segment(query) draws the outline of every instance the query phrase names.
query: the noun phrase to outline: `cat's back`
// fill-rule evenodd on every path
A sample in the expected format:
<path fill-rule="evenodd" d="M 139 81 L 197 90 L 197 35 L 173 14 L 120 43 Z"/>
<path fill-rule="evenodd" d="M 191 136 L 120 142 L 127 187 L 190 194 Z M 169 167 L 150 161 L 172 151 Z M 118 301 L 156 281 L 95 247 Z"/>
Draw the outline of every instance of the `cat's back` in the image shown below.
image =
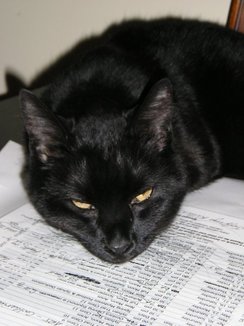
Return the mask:
<path fill-rule="evenodd" d="M 235 175 L 244 177 L 244 88 L 244 35 L 213 23 L 203 22 L 192 20 L 186 20 L 170 18 L 151 21 L 136 21 L 127 23 L 121 27 L 117 26 L 116 32 L 111 34 L 111 40 L 117 47 L 122 47 L 125 51 L 144 59 L 144 64 L 165 72 L 172 82 L 176 97 L 179 102 L 186 99 L 189 103 L 195 103 L 195 107 L 200 113 L 220 145 L 224 163 L 224 171 L 229 175 Z"/>
<path fill-rule="evenodd" d="M 215 24 L 190 20 L 169 18 L 150 21 L 137 20 L 125 22 L 111 27 L 102 35 L 99 47 L 85 54 L 81 53 L 80 58 L 69 70 L 68 74 L 60 78 L 57 84 L 48 95 L 48 101 L 52 101 L 52 106 L 56 112 L 71 116 L 84 113 L 84 108 L 91 107 L 90 103 L 95 101 L 98 91 L 104 99 L 108 99 L 121 104 L 121 111 L 128 110 L 137 103 L 149 83 L 165 76 L 169 78 L 173 86 L 175 97 L 181 107 L 182 101 L 193 103 L 207 123 L 221 145 L 224 158 L 227 163 L 227 169 L 232 170 L 233 162 L 244 161 L 244 134 L 243 130 L 244 120 L 243 104 L 244 100 L 244 36 L 221 26 Z M 90 85 L 90 102 L 83 84 Z M 85 96 L 88 100 L 84 101 Z"/>
<path fill-rule="evenodd" d="M 185 59 L 190 55 L 190 59 L 195 54 L 200 54 L 207 53 L 210 49 L 212 53 L 218 49 L 232 46 L 239 54 L 244 52 L 243 35 L 233 31 L 215 23 L 194 20 L 175 18 L 164 18 L 153 20 L 134 20 L 114 25 L 107 30 L 104 35 L 106 35 L 105 40 L 110 42 L 129 51 L 140 54 L 140 56 L 146 55 L 149 60 L 150 55 L 155 59 L 159 59 L 162 54 Z"/>

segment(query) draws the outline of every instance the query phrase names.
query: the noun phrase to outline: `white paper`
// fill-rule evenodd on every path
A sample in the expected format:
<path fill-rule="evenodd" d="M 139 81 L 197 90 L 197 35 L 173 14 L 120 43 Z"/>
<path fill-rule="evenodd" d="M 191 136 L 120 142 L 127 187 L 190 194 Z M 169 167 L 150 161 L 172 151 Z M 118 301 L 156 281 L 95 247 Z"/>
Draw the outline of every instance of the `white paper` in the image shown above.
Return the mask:
<path fill-rule="evenodd" d="M 0 220 L 0 325 L 7 326 L 13 325 L 28 326 L 65 325 L 69 326 L 98 325 L 140 326 L 161 325 L 176 326 L 217 325 L 240 326 L 244 324 L 244 182 L 225 178 L 221 179 L 207 187 L 188 195 L 180 212 L 170 227 L 142 254 L 129 263 L 115 265 L 103 262 L 89 253 L 72 237 L 47 225 L 30 204 L 23 205 L 26 199 L 19 176 L 23 159 L 20 146 L 10 142 L 0 153 L 0 193 L 1 197 L 0 210 L 4 216 Z"/>
<path fill-rule="evenodd" d="M 9 141 L 1 151 L 0 154 L 0 184 L 4 186 L 9 187 L 15 186 L 16 182 L 19 183 L 20 181 L 20 175 L 22 166 L 24 161 L 22 149 L 20 145 L 12 141 Z"/>
<path fill-rule="evenodd" d="M 20 176 L 24 160 L 21 146 L 13 141 L 9 141 L 1 151 L 0 154 L 0 217 L 3 216 L 27 202 L 27 198 Z"/>
<path fill-rule="evenodd" d="M 0 230 L 0 289 L 1 293 L 0 304 L 0 315 L 1 325 L 70 325 L 74 326 L 87 325 L 174 325 L 243 325 L 244 291 L 244 224 L 243 220 L 187 207 L 183 208 L 169 229 L 156 239 L 149 249 L 132 261 L 121 265 L 115 265 L 103 262 L 90 254 L 73 238 L 46 225 L 31 206 L 29 203 L 1 219 Z"/>
<path fill-rule="evenodd" d="M 217 180 L 209 185 L 189 194 L 186 198 L 184 202 L 187 206 L 188 205 L 206 210 L 220 213 L 241 218 L 244 218 L 244 181 L 235 179 L 227 178 L 222 178 Z"/>

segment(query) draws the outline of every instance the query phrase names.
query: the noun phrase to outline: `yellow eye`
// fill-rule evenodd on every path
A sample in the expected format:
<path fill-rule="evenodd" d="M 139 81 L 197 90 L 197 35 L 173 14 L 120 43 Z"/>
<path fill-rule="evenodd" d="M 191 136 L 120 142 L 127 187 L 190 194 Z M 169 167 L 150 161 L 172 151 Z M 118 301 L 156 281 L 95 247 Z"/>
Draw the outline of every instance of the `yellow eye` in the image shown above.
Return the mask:
<path fill-rule="evenodd" d="M 151 195 L 153 190 L 151 189 L 153 188 L 151 188 L 147 190 L 143 193 L 136 196 L 131 202 L 131 204 L 135 204 L 140 203 L 150 198 Z"/>
<path fill-rule="evenodd" d="M 81 209 L 92 210 L 90 209 L 95 209 L 95 207 L 94 206 L 90 204 L 85 202 L 81 202 L 77 200 L 72 200 L 72 203 L 77 207 Z"/>

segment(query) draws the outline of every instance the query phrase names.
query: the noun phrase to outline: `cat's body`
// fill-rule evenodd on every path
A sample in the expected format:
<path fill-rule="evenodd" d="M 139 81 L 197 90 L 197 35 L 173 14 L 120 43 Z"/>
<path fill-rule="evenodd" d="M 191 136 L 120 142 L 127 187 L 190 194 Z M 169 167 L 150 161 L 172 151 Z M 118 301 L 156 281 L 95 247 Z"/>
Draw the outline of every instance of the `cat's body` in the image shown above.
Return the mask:
<path fill-rule="evenodd" d="M 27 161 L 27 185 L 31 199 L 38 210 L 49 223 L 75 236 L 95 255 L 110 262 L 121 262 L 132 258 L 146 249 L 156 235 L 161 232 L 176 213 L 186 193 L 198 188 L 223 175 L 244 177 L 244 36 L 212 24 L 174 19 L 168 19 L 149 22 L 129 22 L 113 28 L 105 36 L 101 46 L 83 56 L 71 67 L 44 93 L 41 101 L 28 92 L 22 92 L 21 100 L 29 146 Z"/>

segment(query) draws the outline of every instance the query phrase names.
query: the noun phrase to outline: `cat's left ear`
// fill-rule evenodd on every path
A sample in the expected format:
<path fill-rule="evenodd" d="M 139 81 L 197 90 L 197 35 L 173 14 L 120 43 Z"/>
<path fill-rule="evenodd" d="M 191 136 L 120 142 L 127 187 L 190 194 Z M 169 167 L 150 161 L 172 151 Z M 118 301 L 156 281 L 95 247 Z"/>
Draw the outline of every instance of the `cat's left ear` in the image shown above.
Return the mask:
<path fill-rule="evenodd" d="M 31 92 L 23 89 L 20 93 L 20 103 L 24 124 L 25 129 L 28 136 L 29 142 L 29 148 L 36 153 L 38 158 L 42 163 L 46 163 L 49 158 L 54 158 L 61 157 L 63 152 L 66 139 L 66 134 L 64 128 L 58 118 L 54 115 L 52 111 L 48 109 L 44 103 L 40 100 Z"/>
<path fill-rule="evenodd" d="M 170 80 L 165 78 L 158 81 L 149 91 L 144 100 L 142 104 L 138 109 L 134 117 L 134 120 L 132 124 L 134 134 L 141 144 L 146 146 L 157 151 L 162 151 L 165 147 L 168 141 L 171 129 L 172 117 L 173 101 L 172 86 Z"/>

